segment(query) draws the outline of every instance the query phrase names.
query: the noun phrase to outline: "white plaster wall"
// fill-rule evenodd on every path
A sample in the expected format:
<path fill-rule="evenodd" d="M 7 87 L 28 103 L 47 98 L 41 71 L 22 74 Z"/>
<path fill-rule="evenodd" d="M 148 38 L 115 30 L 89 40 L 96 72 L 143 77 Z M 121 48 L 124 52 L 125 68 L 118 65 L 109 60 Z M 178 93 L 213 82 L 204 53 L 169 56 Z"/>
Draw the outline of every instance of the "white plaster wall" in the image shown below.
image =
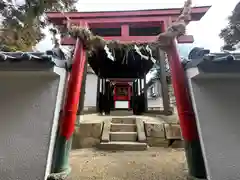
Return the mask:
<path fill-rule="evenodd" d="M 159 96 L 155 98 L 150 96 L 151 92 L 151 87 L 149 87 L 147 91 L 148 97 L 147 96 L 148 100 L 147 98 L 148 102 L 148 106 L 149 108 L 158 107 L 163 107 L 162 96 L 161 88 L 161 84 L 160 81 L 156 81 L 153 85 L 155 88 L 155 94 L 158 94 Z"/>
<path fill-rule="evenodd" d="M 0 180 L 43 180 L 50 173 L 51 159 L 55 139 L 53 138 L 55 135 L 60 107 L 60 101 L 59 99 L 56 106 L 57 96 L 61 97 L 61 91 L 57 91 L 64 88 L 59 87 L 60 80 L 60 76 L 54 73 L 26 72 L 28 73 L 16 72 L 0 72 L 0 151 Z"/>
<path fill-rule="evenodd" d="M 149 108 L 158 107 L 163 107 L 163 105 L 162 98 L 160 97 L 156 98 L 152 99 L 154 98 L 148 99 L 148 106 Z"/>
<path fill-rule="evenodd" d="M 205 161 L 208 175 L 208 180 L 235 180 L 240 179 L 240 141 L 239 143 L 240 135 L 240 110 L 239 106 L 240 98 L 240 78 L 213 78 L 209 79 L 205 78 L 206 79 L 200 79 L 190 80 L 189 82 L 192 98 L 195 105 L 194 108 L 197 119 L 197 123 Z"/>
<path fill-rule="evenodd" d="M 85 98 L 84 103 L 84 107 L 96 107 L 97 90 L 97 76 L 95 74 L 89 73 L 87 75 L 86 81 Z"/>

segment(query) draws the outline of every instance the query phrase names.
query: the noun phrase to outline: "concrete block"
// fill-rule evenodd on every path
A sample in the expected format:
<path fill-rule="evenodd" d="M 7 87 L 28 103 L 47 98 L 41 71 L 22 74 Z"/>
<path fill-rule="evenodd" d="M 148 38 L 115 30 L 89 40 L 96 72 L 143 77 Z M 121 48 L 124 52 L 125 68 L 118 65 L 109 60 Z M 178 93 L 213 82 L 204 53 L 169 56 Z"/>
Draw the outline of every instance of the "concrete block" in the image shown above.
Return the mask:
<path fill-rule="evenodd" d="M 100 143 L 100 138 L 96 138 L 92 137 L 82 136 L 80 133 L 81 130 L 80 127 L 76 127 L 75 130 L 74 134 L 73 135 L 72 145 L 72 149 L 76 149 L 87 148 L 95 147 L 96 145 Z"/>
<path fill-rule="evenodd" d="M 81 138 L 79 144 L 80 144 L 80 148 L 90 148 L 95 147 L 100 143 L 100 139 L 98 138 L 88 137 L 84 137 L 86 138 Z"/>
<path fill-rule="evenodd" d="M 81 123 L 80 123 L 79 127 L 76 127 L 75 130 L 73 137 L 73 140 L 72 149 L 86 148 L 93 147 L 100 143 L 100 139 L 101 139 L 103 123 L 101 122 L 94 123 L 92 122 L 86 123 L 88 122 L 83 122 Z"/>
<path fill-rule="evenodd" d="M 151 147 L 169 147 L 169 140 L 168 140 L 164 138 L 151 137 L 147 137 L 147 144 Z"/>
<path fill-rule="evenodd" d="M 144 126 L 144 124 L 142 120 L 138 118 L 136 122 L 137 127 L 138 139 L 139 142 L 146 142 L 146 136 Z"/>
<path fill-rule="evenodd" d="M 102 133 L 102 137 L 101 138 L 102 142 L 109 142 L 110 138 L 110 134 L 108 133 L 110 133 L 111 123 L 111 119 L 104 121 L 103 129 Z"/>
<path fill-rule="evenodd" d="M 77 129 L 80 127 L 78 127 L 74 129 L 76 130 L 75 131 L 72 138 L 72 144 L 71 148 L 74 149 L 80 149 L 81 148 L 80 141 L 79 132 L 78 134 L 79 130 Z"/>
<path fill-rule="evenodd" d="M 166 139 L 182 139 L 181 129 L 179 124 L 164 124 L 164 126 L 166 134 Z"/>
<path fill-rule="evenodd" d="M 80 126 L 79 133 L 81 137 L 89 137 L 100 138 L 102 133 L 103 122 L 99 122 L 95 123 L 91 122 L 84 122 L 80 123 Z"/>
<path fill-rule="evenodd" d="M 146 136 L 149 137 L 154 137 L 165 138 L 165 134 L 164 125 L 161 123 L 145 122 L 145 128 Z"/>

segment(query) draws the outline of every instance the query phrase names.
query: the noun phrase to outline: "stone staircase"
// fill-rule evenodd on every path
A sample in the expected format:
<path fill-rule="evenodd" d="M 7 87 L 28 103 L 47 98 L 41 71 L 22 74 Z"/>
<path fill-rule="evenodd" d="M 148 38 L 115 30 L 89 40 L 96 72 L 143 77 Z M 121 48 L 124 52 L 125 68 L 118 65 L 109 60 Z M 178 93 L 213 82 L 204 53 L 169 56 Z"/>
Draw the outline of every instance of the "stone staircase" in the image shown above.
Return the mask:
<path fill-rule="evenodd" d="M 147 148 L 146 138 L 143 121 L 141 119 L 129 117 L 126 117 L 122 118 L 113 118 L 105 121 L 104 124 L 102 135 L 101 142 L 98 146 L 99 149 L 106 150 L 116 150 L 135 151 L 139 151 L 146 150 Z"/>

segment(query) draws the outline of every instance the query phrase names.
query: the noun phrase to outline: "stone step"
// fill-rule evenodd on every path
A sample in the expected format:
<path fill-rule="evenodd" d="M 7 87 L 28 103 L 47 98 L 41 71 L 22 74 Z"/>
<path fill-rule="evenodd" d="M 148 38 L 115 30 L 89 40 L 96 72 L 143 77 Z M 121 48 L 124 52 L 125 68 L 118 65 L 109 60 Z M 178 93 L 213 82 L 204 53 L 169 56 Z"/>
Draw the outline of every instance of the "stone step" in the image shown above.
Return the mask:
<path fill-rule="evenodd" d="M 120 141 L 122 142 L 115 141 L 111 141 L 113 142 L 103 142 L 101 143 L 96 147 L 102 150 L 117 150 L 115 151 L 119 150 L 132 151 L 140 151 L 147 150 L 148 147 L 146 143 L 132 142 L 126 142 Z"/>
<path fill-rule="evenodd" d="M 136 124 L 121 124 L 113 123 L 112 122 L 110 131 L 113 132 L 135 132 L 137 131 L 137 127 Z"/>
<path fill-rule="evenodd" d="M 131 109 L 130 111 L 126 110 L 114 110 L 112 111 L 111 112 L 111 116 L 132 116 L 133 115 L 133 111 Z"/>
<path fill-rule="evenodd" d="M 110 141 L 122 141 L 133 142 L 137 141 L 137 132 L 110 132 Z"/>
<path fill-rule="evenodd" d="M 125 118 L 112 118 L 112 122 L 111 120 L 112 123 L 123 124 L 136 124 L 136 118 L 127 117 Z"/>

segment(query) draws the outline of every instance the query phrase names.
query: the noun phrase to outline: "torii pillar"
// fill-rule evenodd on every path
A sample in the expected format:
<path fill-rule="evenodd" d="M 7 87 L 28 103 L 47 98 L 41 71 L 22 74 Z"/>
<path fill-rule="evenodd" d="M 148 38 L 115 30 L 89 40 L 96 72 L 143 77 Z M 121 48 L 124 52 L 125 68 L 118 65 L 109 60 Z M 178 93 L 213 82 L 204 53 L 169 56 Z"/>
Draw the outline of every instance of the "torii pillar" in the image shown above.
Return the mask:
<path fill-rule="evenodd" d="M 173 39 L 171 47 L 168 52 L 169 65 L 170 65 L 172 80 L 173 87 L 176 100 L 178 114 L 182 133 L 182 135 L 185 141 L 185 150 L 189 171 L 189 175 L 195 178 L 206 179 L 206 171 L 200 142 L 197 128 L 195 115 L 194 113 L 189 91 L 186 77 L 183 66 L 182 66 L 179 54 L 176 45 L 176 40 Z M 165 23 L 166 27 L 170 26 L 172 22 L 171 17 Z"/>

